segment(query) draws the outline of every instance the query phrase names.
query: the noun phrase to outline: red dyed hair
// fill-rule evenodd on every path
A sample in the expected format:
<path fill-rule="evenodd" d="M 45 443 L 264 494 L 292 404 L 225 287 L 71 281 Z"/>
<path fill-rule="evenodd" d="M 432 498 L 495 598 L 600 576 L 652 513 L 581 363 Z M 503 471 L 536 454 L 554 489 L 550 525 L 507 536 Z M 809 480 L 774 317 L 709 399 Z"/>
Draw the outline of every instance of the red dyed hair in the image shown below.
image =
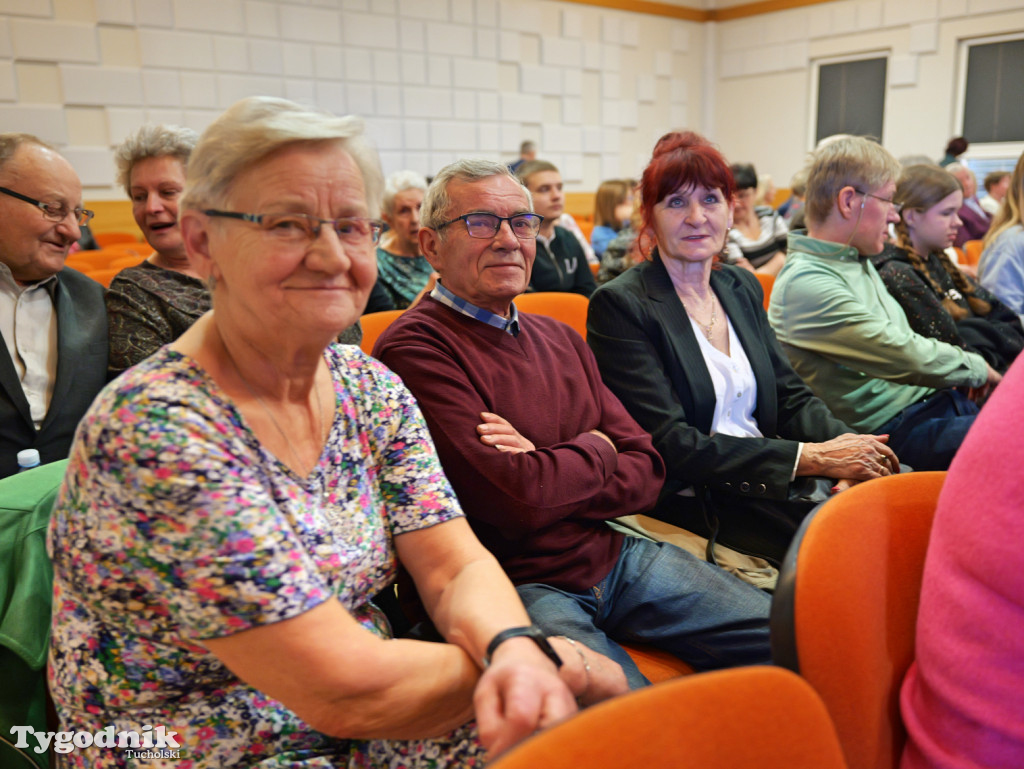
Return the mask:
<path fill-rule="evenodd" d="M 720 190 L 725 201 L 732 201 L 736 190 L 734 178 L 729 164 L 717 148 L 701 135 L 691 131 L 668 133 L 657 141 L 651 160 L 644 171 L 639 184 L 643 225 L 642 237 L 653 233 L 654 206 L 667 196 L 681 188 L 687 189 L 699 185 L 712 189 Z"/>

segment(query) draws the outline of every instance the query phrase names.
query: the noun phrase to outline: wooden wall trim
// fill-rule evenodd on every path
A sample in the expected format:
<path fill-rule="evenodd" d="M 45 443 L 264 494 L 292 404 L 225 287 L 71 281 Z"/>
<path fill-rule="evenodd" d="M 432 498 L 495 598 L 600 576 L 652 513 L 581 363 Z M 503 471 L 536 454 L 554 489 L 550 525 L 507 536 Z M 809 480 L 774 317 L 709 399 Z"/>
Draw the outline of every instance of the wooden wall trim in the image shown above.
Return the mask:
<path fill-rule="evenodd" d="M 829 2 L 835 0 L 764 0 L 742 4 L 717 10 L 703 10 L 642 0 L 562 0 L 566 2 L 645 14 L 664 16 L 693 22 L 727 21 Z"/>

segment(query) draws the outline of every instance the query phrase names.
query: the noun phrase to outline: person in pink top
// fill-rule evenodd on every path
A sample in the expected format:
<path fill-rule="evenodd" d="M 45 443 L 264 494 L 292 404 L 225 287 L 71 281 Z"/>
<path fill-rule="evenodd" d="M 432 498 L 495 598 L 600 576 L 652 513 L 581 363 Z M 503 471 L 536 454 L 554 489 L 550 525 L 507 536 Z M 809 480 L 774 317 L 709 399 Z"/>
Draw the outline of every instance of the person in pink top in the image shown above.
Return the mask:
<path fill-rule="evenodd" d="M 1020 467 L 1024 450 L 1024 359 L 1017 359 L 979 415 L 953 461 L 939 501 L 926 560 L 916 636 L 916 658 L 903 683 L 900 708 L 909 734 L 900 769 L 1018 769 L 1024 765 L 1024 571 L 1020 567 L 1020 547 L 1024 539 L 1024 477 Z"/>

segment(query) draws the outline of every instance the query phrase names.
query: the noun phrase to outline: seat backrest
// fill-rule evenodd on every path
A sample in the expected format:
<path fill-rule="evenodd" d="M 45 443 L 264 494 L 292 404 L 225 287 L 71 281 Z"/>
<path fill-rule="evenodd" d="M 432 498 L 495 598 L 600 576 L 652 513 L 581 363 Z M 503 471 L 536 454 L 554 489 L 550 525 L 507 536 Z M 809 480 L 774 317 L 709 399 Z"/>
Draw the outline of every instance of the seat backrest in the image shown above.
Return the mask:
<path fill-rule="evenodd" d="M 573 328 L 585 339 L 586 335 L 586 319 L 589 300 L 580 294 L 565 292 L 535 292 L 522 294 L 515 299 L 515 304 L 518 311 L 549 316 L 567 324 Z"/>
<path fill-rule="evenodd" d="M 765 273 L 754 273 L 760 282 L 763 290 L 763 306 L 766 311 L 768 310 L 771 294 L 775 280 L 775 276 Z"/>
<path fill-rule="evenodd" d="M 983 240 L 968 240 L 963 245 L 963 250 L 966 264 L 969 266 L 977 266 L 983 249 L 982 246 Z"/>
<path fill-rule="evenodd" d="M 390 324 L 402 314 L 403 310 L 388 310 L 361 315 L 359 319 L 363 334 L 360 347 L 369 356 L 377 339 Z"/>
<path fill-rule="evenodd" d="M 4 685 L 0 687 L 0 766 L 32 768 L 34 762 L 42 769 L 48 768 L 50 756 L 16 748 L 10 741 L 12 725 L 28 725 L 43 732 L 56 726 L 47 719 L 46 677 L 45 666 L 49 642 L 53 586 L 52 567 L 46 552 L 46 535 L 51 513 L 68 461 L 60 460 L 0 480 L 0 668 Z"/>
<path fill-rule="evenodd" d="M 94 233 L 94 238 L 96 242 L 101 248 L 110 245 L 118 243 L 131 243 L 140 244 L 134 233 L 117 231 L 107 231 L 105 232 L 98 232 Z"/>
<path fill-rule="evenodd" d="M 772 607 L 771 625 L 773 661 L 801 674 L 818 691 L 834 722 L 850 769 L 886 769 L 897 766 L 905 738 L 898 703 L 901 681 L 914 656 L 915 629 L 925 557 L 934 513 L 946 472 L 916 472 L 889 476 L 862 483 L 828 500 L 806 518 L 784 560 Z"/>
<path fill-rule="evenodd" d="M 493 769 L 593 769 L 629 767 L 752 769 L 846 769 L 834 729 L 819 697 L 805 681 L 787 670 L 765 666 L 755 666 L 693 675 L 668 681 L 606 701 L 527 740 L 489 765 Z"/>
<path fill-rule="evenodd" d="M 86 270 L 86 275 L 107 288 L 109 288 L 111 282 L 124 267 L 106 267 L 104 268 Z"/>

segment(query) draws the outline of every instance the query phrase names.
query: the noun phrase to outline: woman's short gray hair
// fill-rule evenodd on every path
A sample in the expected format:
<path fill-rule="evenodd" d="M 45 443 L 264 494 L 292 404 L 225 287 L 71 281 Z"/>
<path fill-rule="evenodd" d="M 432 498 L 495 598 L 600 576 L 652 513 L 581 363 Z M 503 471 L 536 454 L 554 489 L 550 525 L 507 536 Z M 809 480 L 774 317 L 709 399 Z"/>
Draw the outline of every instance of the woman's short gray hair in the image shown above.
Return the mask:
<path fill-rule="evenodd" d="M 507 164 L 481 159 L 464 159 L 452 163 L 442 169 L 433 179 L 427 191 L 421 210 L 421 226 L 436 230 L 447 220 L 452 203 L 448 188 L 453 181 L 472 182 L 496 176 L 510 177 L 523 191 L 530 211 L 533 211 L 532 197 L 528 189 L 522 183 L 508 168 Z"/>
<path fill-rule="evenodd" d="M 240 173 L 285 146 L 302 143 L 337 143 L 353 160 L 361 172 L 369 215 L 374 218 L 379 216 L 383 185 L 383 177 L 377 152 L 364 136 L 362 120 L 352 116 L 341 117 L 303 106 L 285 99 L 261 96 L 244 98 L 230 107 L 203 132 L 189 162 L 185 192 L 181 204 L 182 209 L 202 209 L 224 205 L 233 183 Z"/>
<path fill-rule="evenodd" d="M 131 172 L 135 164 L 144 159 L 158 157 L 171 156 L 177 158 L 186 168 L 189 157 L 199 137 L 198 133 L 190 128 L 174 125 L 144 125 L 135 133 L 126 138 L 115 150 L 114 155 L 118 173 L 117 181 L 130 197 Z"/>
<path fill-rule="evenodd" d="M 417 172 L 409 170 L 401 170 L 393 173 L 387 177 L 385 185 L 382 203 L 384 213 L 390 215 L 394 214 L 394 199 L 397 194 L 410 189 L 415 189 L 425 192 L 428 186 L 425 178 Z"/>

